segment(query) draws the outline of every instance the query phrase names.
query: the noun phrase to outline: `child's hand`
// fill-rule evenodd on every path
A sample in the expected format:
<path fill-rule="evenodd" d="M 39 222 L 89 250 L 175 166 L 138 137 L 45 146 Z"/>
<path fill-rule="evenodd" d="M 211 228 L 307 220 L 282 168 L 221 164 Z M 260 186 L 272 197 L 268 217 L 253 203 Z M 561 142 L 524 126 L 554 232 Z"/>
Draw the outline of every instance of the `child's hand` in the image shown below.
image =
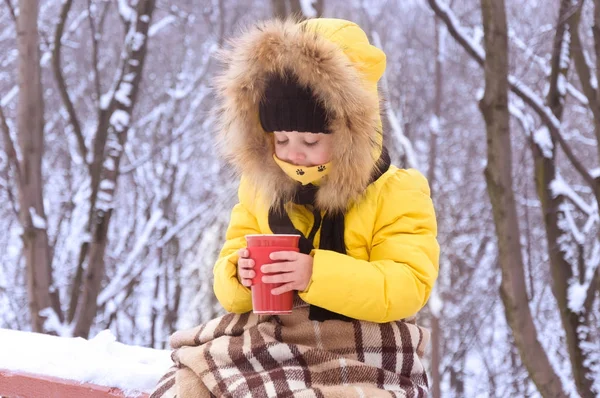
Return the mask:
<path fill-rule="evenodd" d="M 249 251 L 245 248 L 243 248 L 238 251 L 239 258 L 238 261 L 238 267 L 237 271 L 243 285 L 249 288 L 252 284 L 252 280 L 255 276 L 255 272 L 253 269 L 255 264 L 253 260 L 249 258 Z"/>
<path fill-rule="evenodd" d="M 266 264 L 261 267 L 261 271 L 266 274 L 269 273 L 282 273 L 278 275 L 266 275 L 261 279 L 265 283 L 284 283 L 286 284 L 272 290 L 272 294 L 277 295 L 294 290 L 303 291 L 307 289 L 312 276 L 313 264 L 313 257 L 309 255 L 292 251 L 283 251 L 270 254 L 270 260 L 282 261 L 270 264 Z"/>

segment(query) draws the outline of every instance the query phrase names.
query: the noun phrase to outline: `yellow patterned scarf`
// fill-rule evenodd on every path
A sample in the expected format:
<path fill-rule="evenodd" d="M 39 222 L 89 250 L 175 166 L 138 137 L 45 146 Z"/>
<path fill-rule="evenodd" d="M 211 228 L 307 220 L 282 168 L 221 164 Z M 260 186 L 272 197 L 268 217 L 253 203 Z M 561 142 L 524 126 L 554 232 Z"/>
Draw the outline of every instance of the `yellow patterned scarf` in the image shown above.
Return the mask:
<path fill-rule="evenodd" d="M 273 154 L 273 158 L 282 170 L 292 179 L 299 182 L 303 185 L 313 184 L 318 185 L 318 182 L 330 172 L 331 166 L 331 162 L 322 165 L 310 166 L 298 166 L 283 161 Z"/>

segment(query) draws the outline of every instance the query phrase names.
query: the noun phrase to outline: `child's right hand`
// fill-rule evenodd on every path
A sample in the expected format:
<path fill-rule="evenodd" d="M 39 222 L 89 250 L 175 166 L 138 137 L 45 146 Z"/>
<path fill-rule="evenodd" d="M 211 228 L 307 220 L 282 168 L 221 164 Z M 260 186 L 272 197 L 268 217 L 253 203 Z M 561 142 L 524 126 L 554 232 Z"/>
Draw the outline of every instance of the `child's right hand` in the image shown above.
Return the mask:
<path fill-rule="evenodd" d="M 243 248 L 238 251 L 239 258 L 238 261 L 238 267 L 237 272 L 242 284 L 247 287 L 250 287 L 252 284 L 252 280 L 255 276 L 255 272 L 253 269 L 255 264 L 253 260 L 249 258 L 249 252 L 247 248 Z"/>

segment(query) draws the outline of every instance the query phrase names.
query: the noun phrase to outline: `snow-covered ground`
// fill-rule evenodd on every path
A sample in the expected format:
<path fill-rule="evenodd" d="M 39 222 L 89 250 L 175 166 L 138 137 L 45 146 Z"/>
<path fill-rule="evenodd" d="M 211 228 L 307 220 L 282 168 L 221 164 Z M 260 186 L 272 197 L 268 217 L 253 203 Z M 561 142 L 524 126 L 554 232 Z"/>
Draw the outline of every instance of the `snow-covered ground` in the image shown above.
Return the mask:
<path fill-rule="evenodd" d="M 133 391 L 150 392 L 164 373 L 172 364 L 169 350 L 159 350 L 135 346 L 129 346 L 118 342 L 109 330 L 103 331 L 92 339 L 58 337 L 35 333 L 0 329 L 0 369 L 32 373 L 106 386 L 117 387 L 127 393 Z"/>

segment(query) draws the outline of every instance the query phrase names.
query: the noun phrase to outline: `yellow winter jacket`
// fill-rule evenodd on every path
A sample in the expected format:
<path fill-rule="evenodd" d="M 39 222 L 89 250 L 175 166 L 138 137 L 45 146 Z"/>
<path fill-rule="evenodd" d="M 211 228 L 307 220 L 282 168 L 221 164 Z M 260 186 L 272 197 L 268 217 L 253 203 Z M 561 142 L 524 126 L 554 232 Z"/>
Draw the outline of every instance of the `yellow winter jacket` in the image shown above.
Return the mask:
<path fill-rule="evenodd" d="M 298 294 L 307 303 L 356 319 L 377 322 L 387 322 L 412 316 L 425 305 L 438 274 L 439 247 L 436 238 L 436 221 L 427 181 L 419 172 L 391 167 L 372 184 L 371 178 L 382 153 L 382 129 L 377 82 L 385 71 L 386 58 L 383 52 L 369 43 L 367 36 L 354 22 L 336 19 L 313 19 L 301 23 L 272 21 L 257 25 L 231 41 L 231 49 L 222 52 L 223 68 L 215 83 L 217 97 L 220 102 L 218 144 L 225 158 L 240 175 L 239 202 L 233 209 L 225 243 L 214 269 L 214 292 L 226 311 L 241 313 L 251 311 L 251 293 L 238 280 L 236 273 L 237 251 L 245 246 L 245 234 L 271 233 L 268 222 L 269 207 L 275 203 L 290 201 L 298 186 L 273 160 L 273 136 L 262 129 L 259 118 L 258 104 L 264 94 L 265 82 L 273 75 L 293 75 L 301 85 L 307 86 L 326 109 L 333 148 L 330 173 L 320 182 L 314 205 L 324 213 L 341 212 L 345 214 L 345 254 L 315 248 L 312 280 L 307 290 Z M 295 204 L 289 215 L 296 229 L 307 236 L 314 222 L 312 211 Z M 320 231 L 315 236 L 314 247 L 319 248 Z"/>
<path fill-rule="evenodd" d="M 347 255 L 325 250 L 315 249 L 312 280 L 307 290 L 298 294 L 306 302 L 355 319 L 377 322 L 386 322 L 402 319 L 416 314 L 426 303 L 438 274 L 439 247 L 436 238 L 437 230 L 435 216 L 428 185 L 424 177 L 418 171 L 400 169 L 392 167 L 367 189 L 364 200 L 352 206 L 346 214 L 345 240 Z M 221 304 L 229 312 L 243 313 L 252 310 L 250 290 L 241 284 L 237 277 L 237 251 L 246 246 L 244 235 L 271 233 L 268 223 L 268 207 L 260 205 L 261 201 L 254 196 L 246 181 L 242 180 L 239 190 L 239 203 L 234 207 L 226 236 L 226 241 L 214 269 L 214 291 Z M 295 227 L 306 236 L 312 228 L 313 214 L 302 206 L 296 206 L 290 216 Z M 315 236 L 314 247 L 318 247 L 320 231 Z"/>

